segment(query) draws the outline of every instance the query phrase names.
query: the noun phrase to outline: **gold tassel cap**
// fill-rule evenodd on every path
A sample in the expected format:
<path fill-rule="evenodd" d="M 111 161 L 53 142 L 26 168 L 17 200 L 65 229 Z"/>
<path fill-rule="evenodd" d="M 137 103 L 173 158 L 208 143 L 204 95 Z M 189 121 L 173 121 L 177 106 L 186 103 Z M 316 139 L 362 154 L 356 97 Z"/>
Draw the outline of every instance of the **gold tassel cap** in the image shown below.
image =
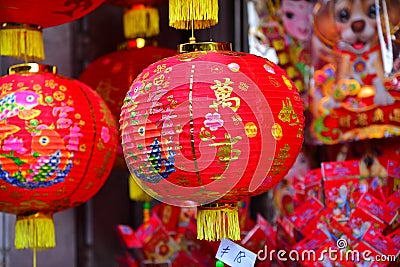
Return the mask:
<path fill-rule="evenodd" d="M 232 51 L 232 44 L 229 42 L 188 42 L 190 43 L 186 43 L 178 45 L 178 53 L 183 53 L 201 51 Z"/>
<path fill-rule="evenodd" d="M 2 23 L 0 30 L 0 55 L 4 56 L 8 56 L 20 59 L 27 61 L 41 61 L 45 59 L 44 51 L 44 47 L 41 27 L 34 25 L 28 24 L 24 24 Z"/>
<path fill-rule="evenodd" d="M 152 199 L 152 197 L 147 194 L 137 183 L 132 175 L 130 175 L 129 180 L 129 196 L 131 200 L 138 201 L 150 202 Z"/>
<path fill-rule="evenodd" d="M 15 229 L 15 249 L 26 249 L 28 248 L 36 250 L 41 250 L 53 248 L 56 246 L 55 237 L 55 232 L 53 219 L 51 214 L 38 212 L 33 214 L 27 215 L 18 215 L 16 220 Z"/>
<path fill-rule="evenodd" d="M 240 240 L 240 229 L 238 215 L 238 205 L 233 203 L 227 204 L 222 204 L 215 203 L 211 204 L 205 205 L 198 207 L 197 212 L 197 237 L 199 240 L 216 241 L 226 238 L 233 240 Z"/>
<path fill-rule="evenodd" d="M 149 7 L 142 5 L 136 5 L 129 9 L 124 12 L 123 19 L 124 35 L 126 39 L 133 39 L 139 37 L 151 37 L 155 36 L 159 34 L 159 14 L 157 8 Z"/>
<path fill-rule="evenodd" d="M 41 64 L 35 63 L 21 63 L 23 64 L 18 64 L 10 66 L 8 69 L 8 74 L 14 74 L 33 73 L 41 73 L 45 72 L 55 74 L 57 74 L 57 67 L 52 65 Z"/>
<path fill-rule="evenodd" d="M 209 28 L 216 25 L 218 22 L 218 0 L 169 0 L 169 26 L 178 29 L 184 29 L 188 30 L 193 28 L 195 30 Z"/>

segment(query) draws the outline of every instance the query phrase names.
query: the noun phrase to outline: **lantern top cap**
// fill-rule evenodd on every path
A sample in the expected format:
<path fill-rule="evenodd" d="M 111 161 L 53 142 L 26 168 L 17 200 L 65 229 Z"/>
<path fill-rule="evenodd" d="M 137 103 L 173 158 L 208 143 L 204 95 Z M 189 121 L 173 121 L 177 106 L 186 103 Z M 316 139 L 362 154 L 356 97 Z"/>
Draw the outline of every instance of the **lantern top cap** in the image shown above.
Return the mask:
<path fill-rule="evenodd" d="M 8 69 L 8 74 L 14 74 L 31 73 L 35 73 L 46 72 L 54 74 L 58 73 L 57 72 L 57 67 L 55 66 L 42 64 L 34 63 L 22 63 L 24 64 L 19 64 L 11 66 Z"/>
<path fill-rule="evenodd" d="M 178 51 L 179 53 L 183 53 L 201 51 L 232 51 L 232 44 L 229 42 L 194 42 L 196 43 L 189 42 L 191 43 L 186 43 L 178 45 Z"/>
<path fill-rule="evenodd" d="M 42 29 L 42 27 L 38 25 L 34 24 L 22 23 L 2 22 L 4 23 L 1 23 L 1 29 L 26 29 L 36 31 L 41 31 Z"/>

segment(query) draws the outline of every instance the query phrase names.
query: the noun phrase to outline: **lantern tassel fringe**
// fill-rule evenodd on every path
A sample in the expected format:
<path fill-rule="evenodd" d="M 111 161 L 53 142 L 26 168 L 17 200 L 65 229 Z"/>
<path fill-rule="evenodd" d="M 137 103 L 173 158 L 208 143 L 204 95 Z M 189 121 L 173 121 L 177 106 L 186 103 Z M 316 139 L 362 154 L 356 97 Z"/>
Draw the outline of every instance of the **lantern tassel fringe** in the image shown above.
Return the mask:
<path fill-rule="evenodd" d="M 159 35 L 159 14 L 157 8 L 147 7 L 140 7 L 138 8 L 133 8 L 128 10 L 124 13 L 123 20 L 124 34 L 125 38 L 130 39 L 141 37 L 151 37 Z"/>
<path fill-rule="evenodd" d="M 141 201 L 148 202 L 152 200 L 152 197 L 150 196 L 140 187 L 132 176 L 130 176 L 129 179 L 129 195 L 131 200 L 137 201 Z"/>
<path fill-rule="evenodd" d="M 193 0 L 189 1 L 175 0 L 169 0 L 169 25 L 177 29 L 185 29 L 187 30 L 192 28 L 192 22 L 194 30 L 201 29 L 210 28 L 218 23 L 218 0 Z"/>
<path fill-rule="evenodd" d="M 238 215 L 238 207 L 227 204 L 226 205 L 213 207 L 209 206 L 203 206 L 198 208 L 197 213 L 197 238 L 200 240 L 215 241 L 220 240 L 223 238 L 227 238 L 233 240 L 240 240 L 240 229 Z"/>
<path fill-rule="evenodd" d="M 55 236 L 54 223 L 51 215 L 39 213 L 34 214 L 26 216 L 20 214 L 17 218 L 15 226 L 15 245 L 16 249 L 24 249 L 28 248 L 41 250 L 46 249 L 53 248 L 56 246 L 55 241 Z"/>
<path fill-rule="evenodd" d="M 22 59 L 27 61 L 31 60 L 35 60 L 40 61 L 45 59 L 43 39 L 41 30 L 36 29 L 20 28 L 4 28 L 0 30 L 0 55 L 13 57 L 15 58 Z"/>

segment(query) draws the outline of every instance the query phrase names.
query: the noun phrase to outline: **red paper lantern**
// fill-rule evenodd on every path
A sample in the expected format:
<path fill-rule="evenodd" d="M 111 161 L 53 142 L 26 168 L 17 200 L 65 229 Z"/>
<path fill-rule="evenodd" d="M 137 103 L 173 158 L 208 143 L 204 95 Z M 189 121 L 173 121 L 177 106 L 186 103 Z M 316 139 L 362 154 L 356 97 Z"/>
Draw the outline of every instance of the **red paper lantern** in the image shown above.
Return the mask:
<path fill-rule="evenodd" d="M 155 46 L 157 42 L 143 39 L 155 36 L 159 34 L 159 15 L 158 10 L 154 5 L 158 4 L 162 1 L 122 0 L 108 1 L 106 3 L 125 7 L 123 18 L 124 37 L 128 40 L 119 46 L 119 50 L 103 56 L 91 63 L 80 76 L 80 80 L 86 83 L 96 90 L 101 95 L 108 105 L 116 119 L 119 120 L 120 110 L 125 96 L 135 77 L 146 67 L 150 64 L 160 59 L 174 55 L 176 51 Z M 129 179 L 129 192 L 131 200 L 140 201 L 148 201 L 152 199 L 131 179 Z M 123 157 L 122 149 L 119 145 L 118 150 L 118 157 L 115 166 L 126 169 L 126 165 Z"/>
<path fill-rule="evenodd" d="M 93 0 L 89 1 L 67 0 L 60 1 L 46 0 L 0 0 L 0 21 L 1 25 L 0 36 L 0 55 L 18 57 L 39 60 L 44 60 L 44 51 L 41 31 L 44 28 L 64 24 L 78 19 L 86 15 L 91 12 L 104 2 L 104 0 Z"/>
<path fill-rule="evenodd" d="M 232 222 L 237 221 L 237 200 L 262 193 L 276 185 L 285 175 L 296 159 L 302 145 L 304 121 L 302 103 L 296 88 L 285 72 L 273 63 L 263 58 L 245 53 L 230 51 L 230 46 L 225 43 L 195 43 L 181 45 L 181 51 L 190 51 L 158 61 L 142 71 L 131 86 L 122 109 L 120 122 L 123 148 L 127 165 L 139 184 L 144 187 L 145 191 L 158 200 L 175 205 L 185 205 L 184 201 L 193 201 L 199 206 L 197 218 L 198 222 L 198 238 L 212 240 L 228 236 L 233 239 L 240 239 L 238 226 Z M 225 229 L 225 214 L 230 227 Z"/>
<path fill-rule="evenodd" d="M 34 64 L 23 64 L 10 67 L 10 74 L 0 78 L 1 93 L 0 98 L 0 188 L 0 211 L 17 215 L 15 244 L 17 249 L 26 248 L 49 248 L 55 246 L 54 231 L 51 218 L 53 213 L 80 205 L 95 195 L 108 177 L 115 160 L 117 137 L 116 123 L 105 103 L 94 90 L 79 81 L 56 74 L 56 67 Z"/>
<path fill-rule="evenodd" d="M 97 59 L 90 64 L 82 73 L 78 79 L 97 91 L 110 109 L 117 122 L 118 122 L 123 101 L 130 86 L 137 75 L 145 68 L 152 63 L 164 58 L 176 54 L 175 50 L 152 46 L 145 46 L 139 49 L 136 40 L 131 40 L 126 43 L 128 45 L 127 49 L 123 49 L 112 52 Z M 119 155 L 122 156 L 122 149 L 119 149 Z"/>

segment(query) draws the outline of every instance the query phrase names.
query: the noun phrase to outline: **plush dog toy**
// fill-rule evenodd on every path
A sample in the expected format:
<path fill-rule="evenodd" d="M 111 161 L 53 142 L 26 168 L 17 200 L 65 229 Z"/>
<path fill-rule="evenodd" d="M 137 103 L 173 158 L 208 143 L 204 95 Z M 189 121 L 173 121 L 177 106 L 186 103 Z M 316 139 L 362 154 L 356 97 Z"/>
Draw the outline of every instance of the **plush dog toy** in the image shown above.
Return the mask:
<path fill-rule="evenodd" d="M 381 106 L 389 105 L 393 104 L 395 100 L 385 87 L 384 82 L 385 74 L 388 74 L 388 64 L 393 65 L 392 51 L 390 51 L 391 44 L 387 37 L 387 30 L 385 33 L 385 24 L 389 23 L 391 26 L 398 25 L 399 20 L 400 4 L 400 0 L 380 0 L 378 7 L 375 0 L 323 0 L 318 3 L 314 15 L 314 30 L 318 37 L 321 43 L 325 44 L 325 55 L 328 48 L 331 50 L 331 56 L 334 60 L 333 64 L 336 68 L 336 84 L 331 92 L 331 96 L 324 104 L 324 108 L 335 108 L 340 106 L 340 102 L 348 93 L 362 97 L 374 96 L 373 104 Z M 388 14 L 389 19 L 385 21 L 384 13 Z M 340 90 L 346 91 L 347 93 L 340 92 Z M 390 10 L 387 12 L 383 12 L 383 10 Z M 349 86 L 354 89 L 348 89 Z"/>

